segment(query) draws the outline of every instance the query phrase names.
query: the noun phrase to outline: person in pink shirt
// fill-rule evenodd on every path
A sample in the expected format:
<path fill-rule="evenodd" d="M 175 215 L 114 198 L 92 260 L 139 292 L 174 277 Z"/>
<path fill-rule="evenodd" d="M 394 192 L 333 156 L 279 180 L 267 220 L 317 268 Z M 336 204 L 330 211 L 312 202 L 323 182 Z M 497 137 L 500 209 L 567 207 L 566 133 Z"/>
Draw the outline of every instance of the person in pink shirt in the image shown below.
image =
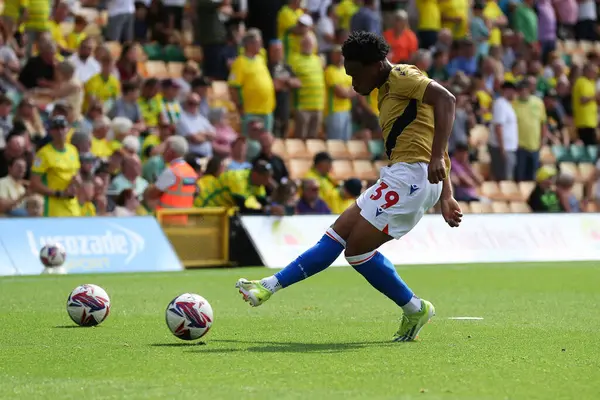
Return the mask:
<path fill-rule="evenodd" d="M 577 21 L 578 11 L 578 7 L 577 0 L 552 0 L 552 3 L 556 11 L 556 15 L 559 23 L 559 29 L 564 31 L 573 32 L 574 26 Z"/>
<path fill-rule="evenodd" d="M 216 108 L 209 111 L 209 121 L 214 127 L 216 131 L 216 137 L 212 143 L 213 153 L 223 158 L 229 157 L 232 144 L 239 135 L 230 125 L 227 118 L 227 110 L 224 108 Z"/>

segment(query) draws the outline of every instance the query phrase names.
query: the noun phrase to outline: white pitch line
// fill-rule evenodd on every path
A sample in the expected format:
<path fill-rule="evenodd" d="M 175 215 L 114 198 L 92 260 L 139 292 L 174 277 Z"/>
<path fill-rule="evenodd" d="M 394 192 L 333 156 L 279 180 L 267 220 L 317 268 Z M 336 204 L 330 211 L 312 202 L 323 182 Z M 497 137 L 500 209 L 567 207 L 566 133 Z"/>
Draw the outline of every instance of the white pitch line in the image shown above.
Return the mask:
<path fill-rule="evenodd" d="M 447 319 L 454 320 L 482 320 L 485 318 L 479 317 L 450 317 Z"/>

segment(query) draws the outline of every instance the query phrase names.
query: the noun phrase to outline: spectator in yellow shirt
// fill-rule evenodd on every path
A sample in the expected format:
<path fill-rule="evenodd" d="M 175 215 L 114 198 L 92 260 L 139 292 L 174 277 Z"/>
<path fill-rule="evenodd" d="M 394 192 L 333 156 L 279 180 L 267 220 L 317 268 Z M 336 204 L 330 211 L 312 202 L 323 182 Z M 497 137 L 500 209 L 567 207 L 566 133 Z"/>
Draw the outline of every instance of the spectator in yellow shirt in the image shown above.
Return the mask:
<path fill-rule="evenodd" d="M 418 40 L 420 48 L 428 49 L 432 47 L 436 44 L 439 32 L 441 28 L 441 19 L 440 8 L 438 4 L 438 0 L 416 0 L 416 4 L 419 15 L 418 32 Z"/>
<path fill-rule="evenodd" d="M 319 185 L 319 195 L 328 205 L 331 209 L 333 203 L 332 198 L 334 198 L 337 187 L 337 183 L 330 175 L 332 168 L 332 157 L 326 152 L 320 152 L 315 155 L 314 159 L 313 166 L 307 173 L 303 179 L 313 179 L 317 181 Z"/>
<path fill-rule="evenodd" d="M 289 0 L 287 5 L 284 5 L 279 11 L 277 15 L 277 34 L 278 38 L 282 39 L 284 35 L 288 30 L 296 25 L 299 17 L 304 14 L 304 11 L 300 8 L 301 0 Z"/>
<path fill-rule="evenodd" d="M 95 99 L 103 103 L 103 110 L 107 111 L 111 109 L 115 100 L 121 96 L 121 88 L 119 80 L 113 75 L 114 67 L 114 61 L 112 56 L 108 53 L 104 53 L 99 61 L 101 66 L 101 72 L 93 76 L 84 85 L 86 95 L 83 109 L 87 109 L 87 105 L 91 99 Z"/>
<path fill-rule="evenodd" d="M 337 6 L 335 11 L 338 18 L 339 23 L 339 27 L 349 31 L 350 28 L 350 22 L 354 14 L 359 10 L 359 6 L 356 4 L 354 0 L 342 0 Z"/>
<path fill-rule="evenodd" d="M 360 195 L 362 191 L 362 184 L 360 180 L 356 178 L 350 178 L 344 182 L 342 187 L 335 191 L 331 198 L 331 202 L 330 208 L 333 214 L 341 214 L 349 207 L 353 204 Z"/>
<path fill-rule="evenodd" d="M 103 160 L 107 160 L 112 154 L 114 150 L 110 142 L 107 138 L 108 133 L 110 129 L 111 122 L 109 118 L 104 116 L 94 121 L 91 143 L 91 153 L 97 157 Z"/>
<path fill-rule="evenodd" d="M 282 39 L 284 50 L 284 59 L 288 62 L 295 55 L 301 53 L 301 41 L 307 36 L 314 40 L 316 45 L 317 40 L 316 36 L 311 29 L 313 26 L 313 21 L 311 16 L 307 14 L 303 14 L 298 20 L 295 26 L 287 30 Z M 317 46 L 315 45 L 312 52 L 317 53 Z"/>
<path fill-rule="evenodd" d="M 33 47 L 37 40 L 41 37 L 42 33 L 50 31 L 50 1 L 46 0 L 28 0 L 28 4 L 25 9 L 26 17 L 24 25 L 25 31 L 27 35 L 26 52 L 26 58 L 30 57 L 32 53 Z"/>
<path fill-rule="evenodd" d="M 238 56 L 232 64 L 228 82 L 232 98 L 242 116 L 242 131 L 244 135 L 249 135 L 249 122 L 260 119 L 267 131 L 272 132 L 273 126 L 273 112 L 275 108 L 275 90 L 273 81 L 264 59 L 257 57 L 262 46 L 262 39 L 259 31 L 249 30 L 242 40 L 245 50 L 243 55 Z"/>
<path fill-rule="evenodd" d="M 506 16 L 500 8 L 496 0 L 487 0 L 483 11 L 483 15 L 485 19 L 489 21 L 492 27 L 490 32 L 490 36 L 488 42 L 489 46 L 501 46 L 502 42 L 502 36 L 501 29 L 508 25 L 508 20 Z"/>
<path fill-rule="evenodd" d="M 87 22 L 86 18 L 80 15 L 76 15 L 74 19 L 74 24 L 73 31 L 67 35 L 66 39 L 67 45 L 67 49 L 72 53 L 76 52 L 79 48 L 81 44 L 88 36 L 84 31 L 87 26 Z"/>
<path fill-rule="evenodd" d="M 352 84 L 352 78 L 346 74 L 343 58 L 340 45 L 332 49 L 331 58 L 331 63 L 325 70 L 325 83 L 327 90 L 327 97 L 325 111 L 325 121 L 326 135 L 328 139 L 340 139 L 346 141 L 350 140 L 352 133 L 352 125 L 351 110 L 352 106 L 351 99 L 355 97 L 356 93 L 353 89 Z"/>
<path fill-rule="evenodd" d="M 469 1 L 467 0 L 442 0 L 440 3 L 441 18 L 442 22 L 442 27 L 449 29 L 452 33 L 453 39 L 463 39 L 468 35 Z"/>
<path fill-rule="evenodd" d="M 86 217 L 91 217 L 96 216 L 96 207 L 92 201 L 94 197 L 95 191 L 94 180 L 84 180 L 79 187 L 77 192 L 77 196 L 78 204 L 80 208 L 79 216 Z"/>
<path fill-rule="evenodd" d="M 67 18 L 69 14 L 69 7 L 66 3 L 62 2 L 58 2 L 55 8 L 53 13 L 52 18 L 49 23 L 50 25 L 50 31 L 52 38 L 56 44 L 57 48 L 61 55 L 69 55 L 73 52 L 69 49 L 66 38 L 62 30 L 61 25 Z"/>
<path fill-rule="evenodd" d="M 574 122 L 579 139 L 586 145 L 595 145 L 598 143 L 596 129 L 598 125 L 598 112 L 596 88 L 596 79 L 598 72 L 598 67 L 594 64 L 590 63 L 586 63 L 583 68 L 582 75 L 576 80 L 572 90 L 572 103 Z"/>
<path fill-rule="evenodd" d="M 138 103 L 142 116 L 143 121 L 148 128 L 156 127 L 159 123 L 160 114 L 162 109 L 159 94 L 159 81 L 155 78 L 150 78 L 143 82 L 140 96 L 138 99 Z"/>

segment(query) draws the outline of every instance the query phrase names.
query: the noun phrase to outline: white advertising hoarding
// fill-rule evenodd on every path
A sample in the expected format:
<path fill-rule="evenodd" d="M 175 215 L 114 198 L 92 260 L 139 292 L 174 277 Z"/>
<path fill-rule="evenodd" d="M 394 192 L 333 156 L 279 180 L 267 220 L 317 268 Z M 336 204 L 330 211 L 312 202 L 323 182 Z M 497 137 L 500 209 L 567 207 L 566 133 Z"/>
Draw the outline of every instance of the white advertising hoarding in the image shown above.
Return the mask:
<path fill-rule="evenodd" d="M 460 228 L 449 228 L 440 215 L 426 215 L 411 232 L 399 240 L 391 240 L 380 249 L 394 264 L 437 264 L 503 262 L 583 261 L 588 260 L 600 260 L 600 214 L 494 214 L 490 215 L 466 215 Z M 242 216 L 242 223 L 249 234 L 265 266 L 272 268 L 282 268 L 319 240 L 327 228 L 333 224 L 337 216 L 300 216 L 280 217 Z M 342 255 L 334 262 L 334 266 L 348 265 Z"/>

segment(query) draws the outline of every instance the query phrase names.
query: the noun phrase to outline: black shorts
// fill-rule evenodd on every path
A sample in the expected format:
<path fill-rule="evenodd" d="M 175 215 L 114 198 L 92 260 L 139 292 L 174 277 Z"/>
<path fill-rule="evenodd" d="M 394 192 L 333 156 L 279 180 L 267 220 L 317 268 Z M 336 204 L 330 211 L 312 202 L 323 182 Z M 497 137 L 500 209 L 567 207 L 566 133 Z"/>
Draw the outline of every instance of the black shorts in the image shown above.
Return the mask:
<path fill-rule="evenodd" d="M 577 134 L 579 138 L 586 146 L 589 145 L 596 145 L 598 142 L 597 137 L 596 128 L 577 128 Z"/>
<path fill-rule="evenodd" d="M 172 16 L 174 20 L 174 29 L 178 31 L 182 31 L 182 26 L 184 10 L 184 7 L 174 6 L 163 6 L 161 10 L 162 10 L 162 14 L 164 18 L 163 20 L 164 26 L 168 28 L 169 20 Z"/>

